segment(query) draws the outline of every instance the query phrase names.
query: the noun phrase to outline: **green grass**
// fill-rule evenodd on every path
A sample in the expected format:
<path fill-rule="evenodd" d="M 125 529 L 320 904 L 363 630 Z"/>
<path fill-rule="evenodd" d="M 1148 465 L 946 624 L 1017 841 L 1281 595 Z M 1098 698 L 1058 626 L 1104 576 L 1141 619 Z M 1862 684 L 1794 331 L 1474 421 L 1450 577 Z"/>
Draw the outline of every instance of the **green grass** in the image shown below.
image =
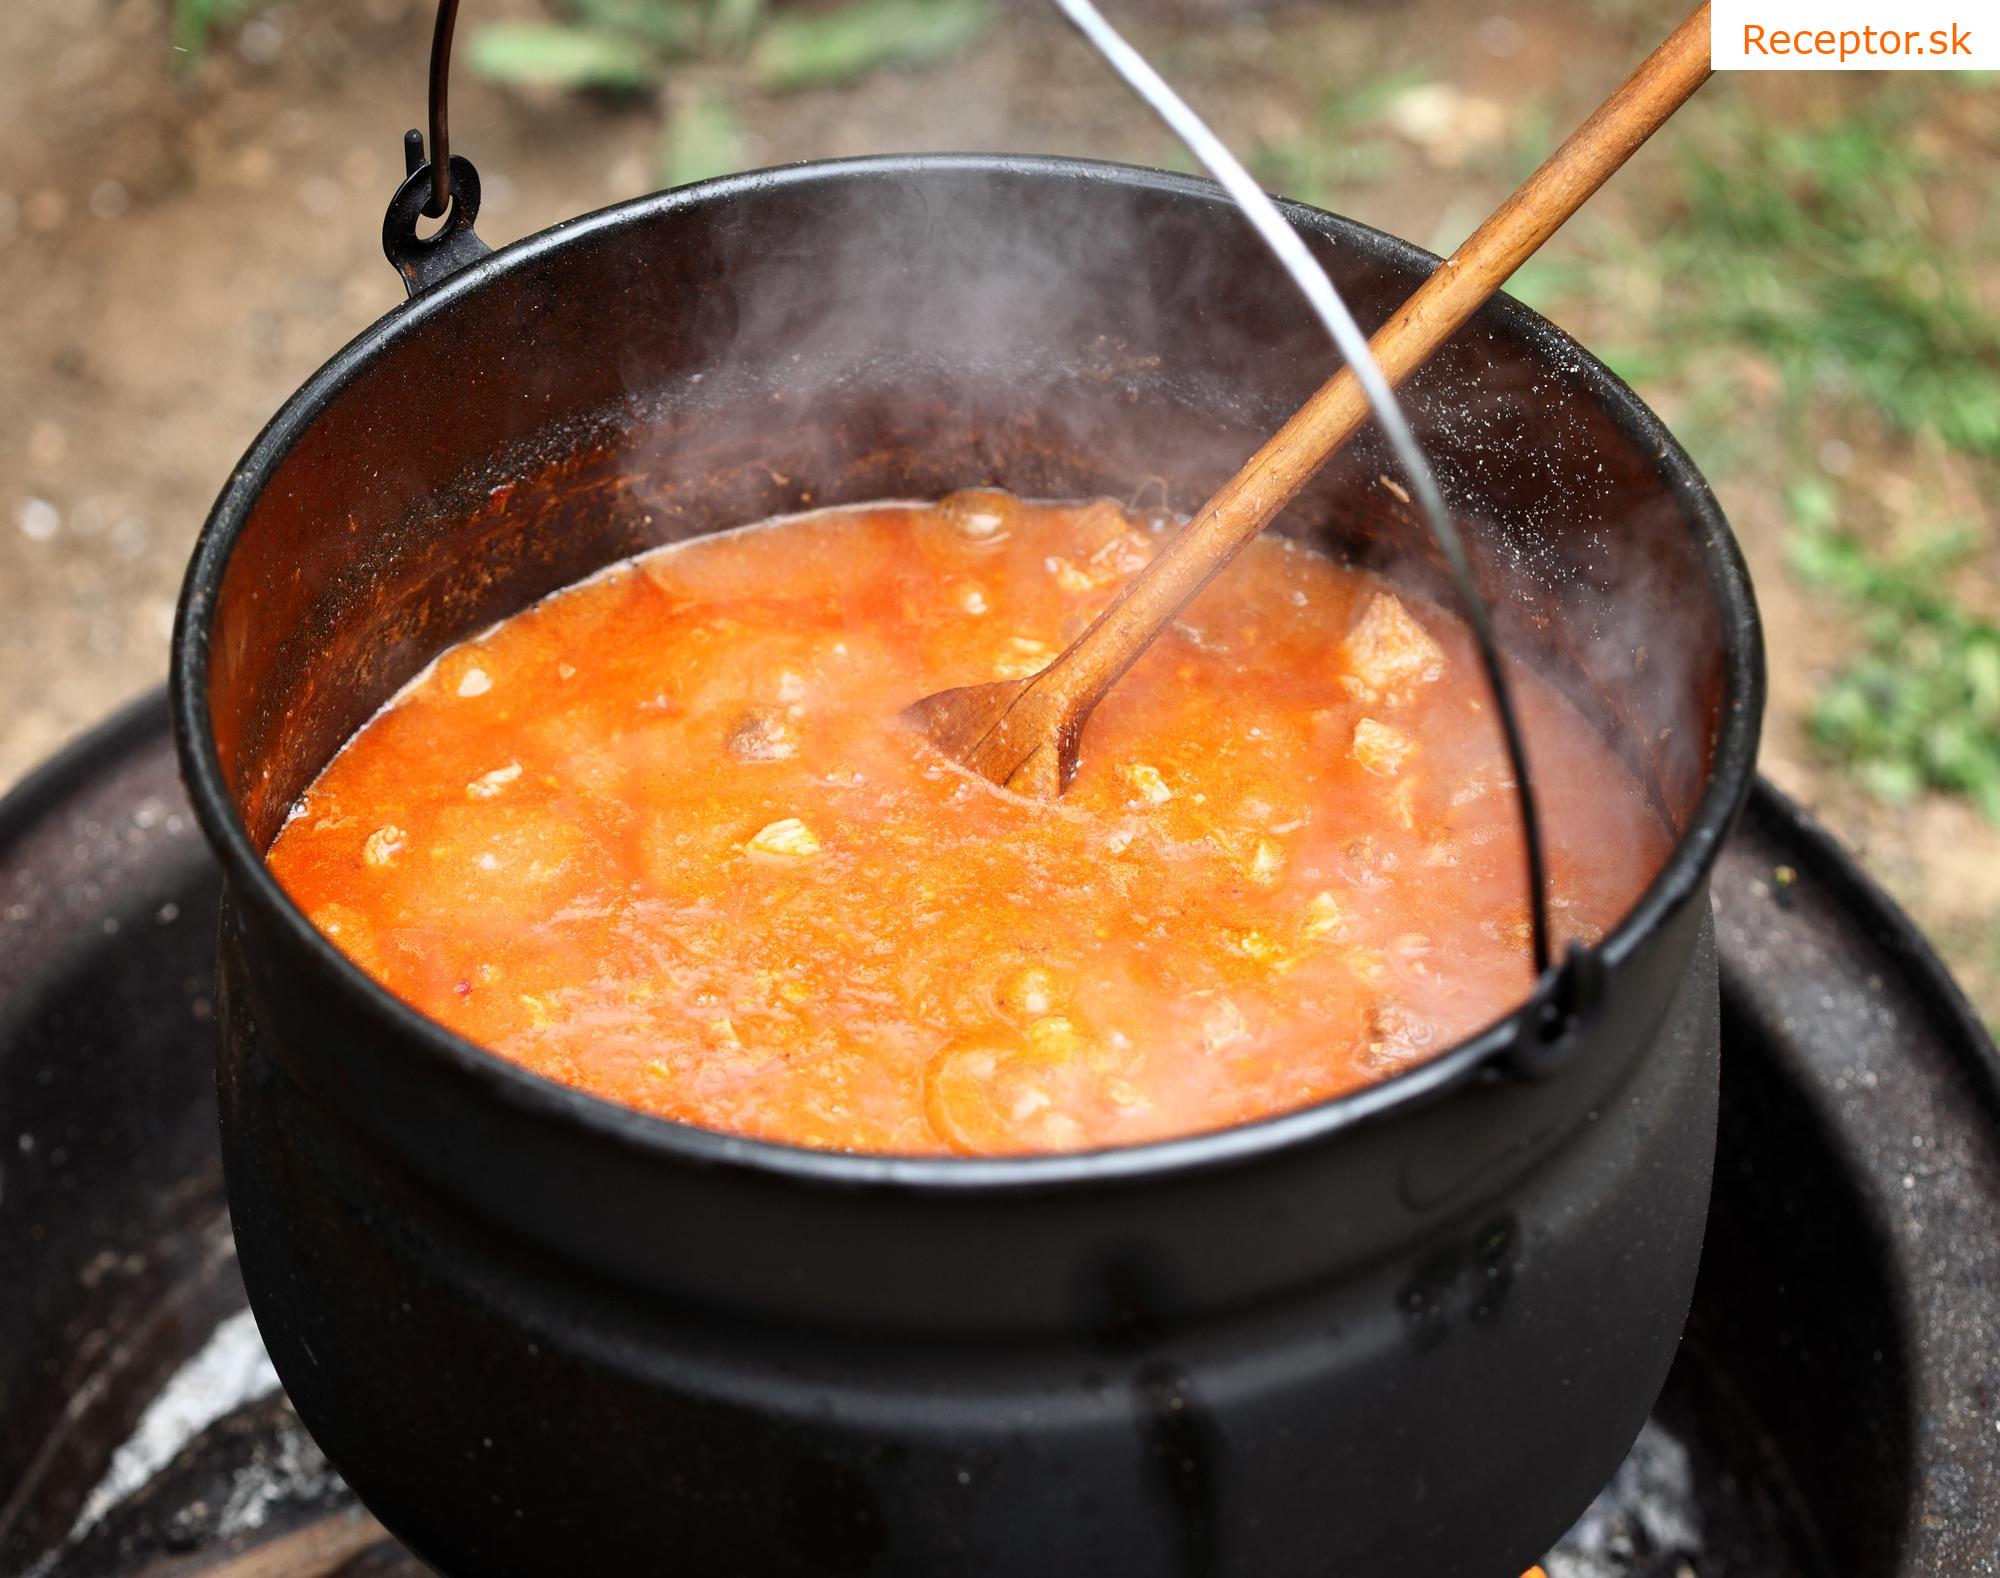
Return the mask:
<path fill-rule="evenodd" d="M 1930 131 L 1942 103 L 1975 87 L 1949 80 L 1904 78 L 1877 85 L 1845 114 L 1798 126 L 1765 119 L 1735 83 L 1714 86 L 1669 128 L 1675 161 L 1669 186 L 1653 200 L 1664 216 L 1644 230 L 1595 223 L 1587 210 L 1548 257 L 1532 260 L 1511 288 L 1525 299 L 1553 306 L 1607 292 L 1621 274 L 1648 280 L 1654 290 L 1625 316 L 1621 339 L 1601 354 L 1627 379 L 1690 409 L 1676 413 L 1681 436 L 1709 469 L 1725 473 L 1751 452 L 1768 461 L 1768 442 L 1746 443 L 1739 415 L 1767 374 L 1781 383 L 1789 438 L 1815 426 L 1884 432 L 1893 439 L 1933 437 L 1962 454 L 2000 460 L 2000 321 L 1983 304 L 1956 237 L 1945 235 L 1931 195 L 1962 184 L 1949 138 Z"/>
<path fill-rule="evenodd" d="M 1644 270 L 1658 283 L 1649 328 L 1606 357 L 1636 387 L 1675 406 L 1675 427 L 1706 471 L 1721 476 L 1752 463 L 1784 484 L 1789 516 L 1788 555 L 1796 575 L 1854 623 L 1857 651 L 1826 680 L 1807 723 L 1814 749 L 1877 796 L 1900 804 L 1929 789 L 1968 796 L 2000 822 L 2000 632 L 1952 592 L 1953 575 L 1990 537 L 1990 522 L 1898 522 L 1924 546 L 1897 554 L 1869 546 L 1848 523 L 1876 517 L 1881 507 L 1855 483 L 1826 475 L 1817 457 L 1821 437 L 1843 433 L 1916 471 L 1941 453 L 1986 473 L 2000 458 L 2000 320 L 1983 304 L 1960 237 L 1946 232 L 1932 194 L 1954 190 L 1954 141 L 1936 128 L 1971 84 L 1897 78 L 1874 88 L 1843 116 L 1799 125 L 1767 122 L 1741 100 L 1691 106 L 1679 123 L 1678 196 L 1667 223 L 1651 239 L 1600 234 L 1585 263 L 1557 263 L 1526 283 L 1537 296 L 1560 301 L 1621 270 Z M 1775 380 L 1779 432 L 1745 412 L 1768 412 Z"/>
<path fill-rule="evenodd" d="M 476 74 L 503 84 L 584 91 L 664 95 L 668 101 L 657 156 L 657 175 L 671 186 L 725 172 L 739 165 L 746 139 L 734 99 L 743 93 L 783 93 L 856 81 L 883 70 L 927 64 L 961 53 L 982 37 L 997 15 L 994 0 L 848 0 L 836 6 L 771 8 L 765 0 L 562 0 L 548 21 L 491 22 L 476 30 L 468 42 L 467 63 Z M 685 86 L 686 73 L 727 67 L 730 85 Z"/>
<path fill-rule="evenodd" d="M 258 0 L 173 0 L 171 38 L 174 49 L 187 63 L 197 62 L 205 54 L 211 36 L 215 29 L 236 20 L 254 7 Z"/>
<path fill-rule="evenodd" d="M 1817 751 L 1882 799 L 1903 804 L 1927 789 L 1966 795 L 2000 823 L 2000 629 L 1974 614 L 1950 589 L 1952 572 L 1981 546 L 1977 528 L 1931 522 L 1920 548 L 1894 554 L 1870 548 L 1838 525 L 1854 501 L 1818 470 L 1810 439 L 1815 426 L 1870 430 L 1988 461 L 2000 459 L 2000 331 L 1932 211 L 1930 194 L 1952 180 L 1948 145 L 1919 135 L 1941 89 L 1898 81 L 1879 90 L 1848 118 L 1815 127 L 1771 127 L 1733 115 L 1722 122 L 1738 158 L 1686 157 L 1687 221 L 1667 248 L 1668 312 L 1690 352 L 1737 344 L 1764 358 L 1781 381 L 1794 434 L 1787 458 L 1791 563 L 1806 584 L 1827 593 L 1858 622 L 1859 650 L 1826 681 L 1807 725 Z M 1715 410 L 1697 421 L 1699 431 L 1721 431 L 1728 413 Z"/>
<path fill-rule="evenodd" d="M 1720 117 L 1701 147 L 1681 160 L 1687 196 L 1686 220 L 1667 235 L 1662 276 L 1675 285 L 1669 312 L 1689 320 L 1699 313 L 1703 337 L 1748 345 L 1770 359 L 1796 402 L 1812 399 L 1867 409 L 1904 434 L 1934 433 L 1955 450 L 2000 458 L 2000 324 L 1983 307 L 1949 240 L 1939 234 L 1929 195 L 1955 180 L 1949 146 L 1917 135 L 1937 96 L 1964 88 L 1913 88 L 1899 81 L 1879 90 L 1852 117 L 1806 128 L 1771 127 L 1741 112 Z"/>
<path fill-rule="evenodd" d="M 1812 707 L 1808 725 L 1815 744 L 1848 767 L 1871 792 L 1893 803 L 1905 803 L 1929 787 L 1969 796 L 1994 822 L 2000 822 L 2000 627 L 1973 614 L 1947 590 L 1950 575 L 1977 545 L 1968 531 L 1946 532 L 1899 556 L 1870 551 L 1837 525 L 1838 503 L 1825 484 L 1801 483 L 1792 489 L 1793 534 L 1789 545 L 1794 569 L 1808 585 L 1825 589 L 1844 602 L 1860 621 L 1863 649 L 1827 683 Z"/>
<path fill-rule="evenodd" d="M 675 97 L 664 120 L 656 165 L 658 177 L 665 186 L 677 186 L 721 175 L 741 167 L 746 130 L 727 97 L 711 89 L 700 89 Z"/>
<path fill-rule="evenodd" d="M 750 44 L 748 63 L 754 79 L 767 90 L 784 91 L 849 81 L 888 67 L 920 65 L 961 53 L 980 37 L 993 17 L 986 0 L 852 0 L 836 10 L 790 12 L 770 18 Z"/>
<path fill-rule="evenodd" d="M 1420 71 L 1388 72 L 1357 85 L 1323 93 L 1310 131 L 1265 141 L 1252 149 L 1247 164 L 1266 188 L 1314 205 L 1342 211 L 1352 207 L 1354 191 L 1378 180 L 1387 172 L 1394 146 L 1378 133 L 1381 116 L 1398 95 L 1426 80 Z"/>

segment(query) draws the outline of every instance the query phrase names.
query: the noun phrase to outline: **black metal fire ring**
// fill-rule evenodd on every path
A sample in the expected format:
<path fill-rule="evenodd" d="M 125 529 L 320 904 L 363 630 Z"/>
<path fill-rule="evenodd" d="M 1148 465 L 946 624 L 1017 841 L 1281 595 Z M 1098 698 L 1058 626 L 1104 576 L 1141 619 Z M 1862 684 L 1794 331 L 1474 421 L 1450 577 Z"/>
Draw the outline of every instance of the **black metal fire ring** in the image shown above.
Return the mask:
<path fill-rule="evenodd" d="M 1714 883 L 1724 980 L 1725 1094 L 1715 1205 L 1689 1339 L 1657 1416 L 1693 1453 L 1706 1528 L 1700 1578 L 1966 1578 L 2000 1571 L 2000 1062 L 1964 997 L 1907 919 L 1826 834 L 1771 786 L 1760 784 Z M 352 1544 L 341 1573 L 414 1571 L 373 1535 L 275 1395 L 247 1405 L 202 1431 L 176 1461 L 47 1562 L 161 1388 L 240 1306 L 216 1162 L 209 1017 L 218 875 L 180 794 L 162 696 L 137 702 L 0 800 L 0 1288 L 0 1555 L 0 1571 L 119 1575 L 170 1559 L 191 1574 L 225 1551 L 300 1535 Z M 1635 1548 L 1602 1571 L 1668 1578 L 1680 1558 Z M 276 1487 L 286 1492 L 251 1521 L 238 1502 Z"/>

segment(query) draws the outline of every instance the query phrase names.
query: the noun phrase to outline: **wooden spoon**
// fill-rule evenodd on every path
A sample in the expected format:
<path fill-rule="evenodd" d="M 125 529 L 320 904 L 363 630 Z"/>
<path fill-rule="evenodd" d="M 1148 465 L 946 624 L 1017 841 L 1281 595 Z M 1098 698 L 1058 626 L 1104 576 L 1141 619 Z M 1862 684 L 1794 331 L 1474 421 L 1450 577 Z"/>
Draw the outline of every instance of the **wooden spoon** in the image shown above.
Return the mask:
<path fill-rule="evenodd" d="M 912 705 L 902 716 L 951 757 L 1017 792 L 1049 799 L 1066 789 L 1076 770 L 1078 737 L 1095 705 L 1196 593 L 1257 535 L 1359 428 L 1370 412 L 1359 383 L 1345 367 L 1309 399 L 1067 649 L 1034 676 L 940 691 Z M 1710 76 L 1709 7 L 1705 2 L 1416 292 L 1372 338 L 1370 347 L 1388 382 L 1397 386 L 1436 351 Z"/>

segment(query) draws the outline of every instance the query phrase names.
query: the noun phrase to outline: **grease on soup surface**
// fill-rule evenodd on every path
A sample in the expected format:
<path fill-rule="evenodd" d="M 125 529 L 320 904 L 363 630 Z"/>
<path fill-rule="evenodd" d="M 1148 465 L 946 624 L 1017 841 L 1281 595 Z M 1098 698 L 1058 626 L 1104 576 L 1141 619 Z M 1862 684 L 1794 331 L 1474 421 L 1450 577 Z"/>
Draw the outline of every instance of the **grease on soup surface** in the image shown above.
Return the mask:
<path fill-rule="evenodd" d="M 1080 773 L 1059 803 L 1026 802 L 947 762 L 894 720 L 919 695 L 1044 666 L 1158 549 L 1159 532 L 1107 502 L 1049 506 L 984 492 L 792 518 L 655 551 L 569 589 L 451 650 L 358 734 L 303 796 L 268 857 L 278 879 L 334 942 L 387 989 L 459 1033 L 549 1078 L 676 1120 L 814 1147 L 902 1153 L 1007 1153 L 1115 1146 L 1236 1124 L 1348 1092 L 1410 1066 L 1509 1010 L 1531 984 L 1516 800 L 1468 638 L 1455 619 L 1276 538 L 1253 543 L 1111 692 L 1085 732 Z M 1625 765 L 1550 685 L 1514 670 L 1543 794 L 1557 932 L 1591 941 L 1627 910 L 1666 855 L 1669 838 Z"/>

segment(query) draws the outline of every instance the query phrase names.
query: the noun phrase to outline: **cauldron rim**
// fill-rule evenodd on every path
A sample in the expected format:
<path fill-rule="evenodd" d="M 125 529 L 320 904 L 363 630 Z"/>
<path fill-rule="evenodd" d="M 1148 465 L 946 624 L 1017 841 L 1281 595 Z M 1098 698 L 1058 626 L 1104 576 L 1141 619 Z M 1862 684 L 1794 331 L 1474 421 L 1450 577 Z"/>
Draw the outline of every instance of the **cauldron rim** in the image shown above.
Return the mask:
<path fill-rule="evenodd" d="M 266 483 L 323 411 L 384 349 L 435 315 L 450 312 L 503 273 L 631 226 L 791 185 L 899 175 L 1020 176 L 1135 186 L 1235 213 L 1226 193 L 1204 178 L 1109 161 L 1007 154 L 893 154 L 808 162 L 726 176 L 610 205 L 511 242 L 395 308 L 363 329 L 288 398 L 238 461 L 197 537 L 179 600 L 171 647 L 170 693 L 177 750 L 193 808 L 237 895 L 254 900 L 342 988 L 359 996 L 413 1047 L 452 1066 L 464 1090 L 530 1116 L 581 1127 L 602 1143 L 671 1164 L 741 1168 L 808 1184 L 937 1193 L 1027 1194 L 1191 1175 L 1316 1143 L 1440 1099 L 1482 1076 L 1519 1038 L 1524 1001 L 1480 1031 L 1381 1082 L 1308 1106 L 1224 1129 L 1094 1151 L 981 1158 L 837 1152 L 732 1134 L 649 1114 L 548 1079 L 458 1035 L 380 986 L 321 933 L 271 874 L 227 788 L 208 708 L 209 620 L 234 548 Z M 1686 903 L 1695 900 L 1752 787 L 1765 685 L 1760 621 L 1742 552 L 1705 480 L 1667 428 L 1628 385 L 1562 330 L 1509 295 L 1499 294 L 1475 318 L 1561 357 L 1617 426 L 1657 454 L 1660 472 L 1692 531 L 1716 601 L 1724 664 L 1723 711 L 1701 796 L 1657 875 L 1597 949 L 1611 975 Z M 1388 232 L 1291 199 L 1278 205 L 1295 226 L 1360 246 L 1388 267 L 1428 273 L 1438 256 Z"/>

